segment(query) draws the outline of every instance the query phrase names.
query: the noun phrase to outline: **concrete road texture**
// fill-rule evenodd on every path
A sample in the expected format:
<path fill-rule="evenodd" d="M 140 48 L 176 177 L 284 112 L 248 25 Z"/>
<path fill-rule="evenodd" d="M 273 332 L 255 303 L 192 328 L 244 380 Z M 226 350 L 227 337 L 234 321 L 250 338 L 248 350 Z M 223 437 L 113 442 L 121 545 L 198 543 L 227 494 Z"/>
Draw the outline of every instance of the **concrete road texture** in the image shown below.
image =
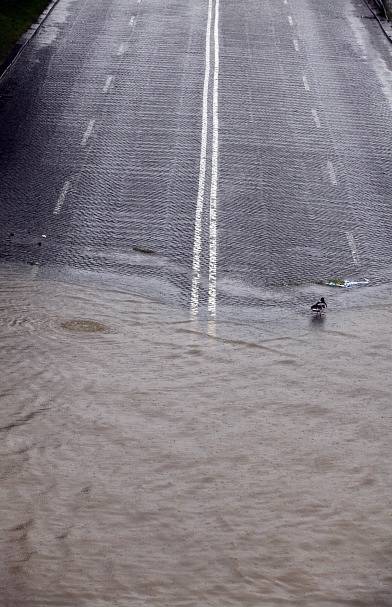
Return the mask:
<path fill-rule="evenodd" d="M 392 129 L 391 46 L 383 39 L 371 14 L 361 0 L 319 2 L 308 0 L 226 2 L 92 1 L 62 0 L 0 85 L 0 183 L 1 259 L 41 265 L 133 275 L 139 284 L 148 278 L 168 299 L 189 307 L 193 314 L 216 316 L 217 305 L 234 305 L 244 299 L 238 281 L 252 288 L 299 284 L 336 277 L 369 277 L 374 284 L 384 280 L 392 247 L 390 193 L 391 189 L 390 148 Z"/>

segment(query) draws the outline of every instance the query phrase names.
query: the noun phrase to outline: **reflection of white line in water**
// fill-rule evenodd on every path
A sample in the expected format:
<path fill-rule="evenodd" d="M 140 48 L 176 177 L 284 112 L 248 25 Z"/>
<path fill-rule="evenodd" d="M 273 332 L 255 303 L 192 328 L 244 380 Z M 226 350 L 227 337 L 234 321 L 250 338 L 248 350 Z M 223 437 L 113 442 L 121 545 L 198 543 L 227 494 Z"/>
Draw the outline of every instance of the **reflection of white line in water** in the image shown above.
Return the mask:
<path fill-rule="evenodd" d="M 293 26 L 293 20 L 291 14 L 290 16 L 289 14 L 288 19 L 290 26 Z"/>
<path fill-rule="evenodd" d="M 332 161 L 328 161 L 327 163 L 327 167 L 330 181 L 335 187 L 337 184 L 337 179 L 335 170 Z"/>
<path fill-rule="evenodd" d="M 215 320 L 208 320 L 207 327 L 207 335 L 211 337 L 216 337 L 217 335 L 216 328 L 216 324 Z"/>
<path fill-rule="evenodd" d="M 215 7 L 214 38 L 214 47 L 215 51 L 214 62 L 213 108 L 213 119 L 212 166 L 211 182 L 210 203 L 210 236 L 209 243 L 210 247 L 209 272 L 209 283 L 208 312 L 214 319 L 216 315 L 216 284 L 217 262 L 217 201 L 218 179 L 219 135 L 219 71 L 220 65 L 219 32 L 219 0 L 216 0 Z"/>
<path fill-rule="evenodd" d="M 87 143 L 93 131 L 95 123 L 95 119 L 91 119 L 93 120 L 90 120 L 87 127 L 82 140 L 81 145 L 84 147 Z"/>
<path fill-rule="evenodd" d="M 132 16 L 129 22 L 129 26 L 131 26 L 131 28 L 134 24 L 135 20 L 135 16 Z"/>
<path fill-rule="evenodd" d="M 66 181 L 61 191 L 56 204 L 53 214 L 57 215 L 58 214 L 59 214 L 62 208 L 66 198 L 71 186 L 71 182 L 70 181 Z"/>
<path fill-rule="evenodd" d="M 299 52 L 299 44 L 297 39 L 295 37 L 293 40 L 293 44 L 296 52 Z"/>
<path fill-rule="evenodd" d="M 306 75 L 303 75 L 302 78 L 304 87 L 306 91 L 309 91 L 310 89 L 309 83 Z"/>
<path fill-rule="evenodd" d="M 31 276 L 34 280 L 36 278 L 39 272 L 39 267 L 38 263 L 34 265 L 31 270 Z"/>
<path fill-rule="evenodd" d="M 112 82 L 114 78 L 111 74 L 110 76 L 107 77 L 103 90 L 104 93 L 106 93 L 108 92 Z"/>
<path fill-rule="evenodd" d="M 346 235 L 351 252 L 354 263 L 357 265 L 359 264 L 359 258 L 353 233 L 348 231 L 347 230 Z"/>
<path fill-rule="evenodd" d="M 209 0 L 206 36 L 206 47 L 205 70 L 203 94 L 201 144 L 199 172 L 199 179 L 195 221 L 193 253 L 192 281 L 191 300 L 191 312 L 192 316 L 196 316 L 198 311 L 199 299 L 200 273 L 200 260 L 202 241 L 202 220 L 205 189 L 207 147 L 208 127 L 208 99 L 210 75 L 211 42 L 212 4 L 212 0 Z"/>
<path fill-rule="evenodd" d="M 321 125 L 317 110 L 314 108 L 312 108 L 311 112 L 315 123 L 317 128 L 321 128 Z"/>

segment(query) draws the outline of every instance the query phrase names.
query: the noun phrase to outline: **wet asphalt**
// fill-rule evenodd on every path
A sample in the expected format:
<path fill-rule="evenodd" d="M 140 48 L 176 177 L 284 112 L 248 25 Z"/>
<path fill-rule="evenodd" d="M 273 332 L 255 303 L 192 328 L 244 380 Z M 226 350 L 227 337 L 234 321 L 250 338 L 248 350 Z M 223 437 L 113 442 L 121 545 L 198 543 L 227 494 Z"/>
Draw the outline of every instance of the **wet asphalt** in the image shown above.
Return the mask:
<path fill-rule="evenodd" d="M 0 84 L 0 260 L 30 264 L 35 272 L 91 271 L 129 279 L 140 290 L 186 306 L 190 304 L 194 259 L 195 217 L 199 186 L 203 112 L 203 84 L 206 74 L 206 34 L 209 6 L 208 0 L 61 0 Z M 208 204 L 212 170 L 214 101 L 213 76 L 217 78 L 219 104 L 216 245 L 216 294 L 218 306 L 258 303 L 265 287 L 311 283 L 333 277 L 368 277 L 375 283 L 386 282 L 392 247 L 390 191 L 392 186 L 390 151 L 392 136 L 392 49 L 361 0 L 326 1 L 310 0 L 219 0 L 218 39 L 210 28 L 210 81 L 206 110 L 208 122 L 206 155 L 207 163 L 200 260 L 200 312 L 206 309 L 211 277 L 211 217 Z M 211 2 L 213 27 L 218 2 Z"/>

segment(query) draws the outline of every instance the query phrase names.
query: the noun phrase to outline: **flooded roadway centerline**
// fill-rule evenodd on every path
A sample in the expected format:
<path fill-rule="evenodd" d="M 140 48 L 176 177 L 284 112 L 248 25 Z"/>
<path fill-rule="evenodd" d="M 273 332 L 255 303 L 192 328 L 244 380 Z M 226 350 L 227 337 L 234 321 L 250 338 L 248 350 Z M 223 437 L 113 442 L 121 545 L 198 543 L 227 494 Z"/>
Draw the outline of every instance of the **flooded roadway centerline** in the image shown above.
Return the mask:
<path fill-rule="evenodd" d="M 205 64 L 205 69 L 203 89 L 202 122 L 198 190 L 196 206 L 193 251 L 192 272 L 191 305 L 191 315 L 194 319 L 198 315 L 199 307 L 199 294 L 201 274 L 202 226 L 206 182 L 207 164 L 207 155 L 209 128 L 208 112 L 211 71 L 211 62 L 214 62 L 213 77 L 212 110 L 212 140 L 211 163 L 211 177 L 209 207 L 209 275 L 208 298 L 208 312 L 213 319 L 216 315 L 216 275 L 217 253 L 217 201 L 218 179 L 219 131 L 219 60 L 220 56 L 219 41 L 219 0 L 209 0 L 206 31 Z M 214 41 L 214 54 L 211 53 L 211 37 Z"/>
<path fill-rule="evenodd" d="M 199 180 L 196 207 L 193 252 L 192 282 L 191 297 L 191 316 L 196 317 L 198 313 L 199 301 L 200 269 L 200 259 L 202 244 L 202 222 L 206 173 L 207 151 L 208 121 L 208 101 L 210 74 L 211 68 L 210 64 L 211 56 L 211 35 L 212 13 L 212 0 L 209 0 L 206 33 L 205 65 L 205 69 L 203 93 L 202 116 L 201 144 L 199 170 Z"/>
<path fill-rule="evenodd" d="M 217 202 L 218 180 L 219 144 L 219 75 L 220 59 L 219 36 L 219 0 L 216 0 L 215 9 L 214 38 L 214 48 L 215 52 L 214 63 L 213 110 L 213 120 L 212 167 L 210 202 L 210 249 L 209 278 L 208 312 L 212 318 L 216 318 L 216 277 L 217 255 Z"/>

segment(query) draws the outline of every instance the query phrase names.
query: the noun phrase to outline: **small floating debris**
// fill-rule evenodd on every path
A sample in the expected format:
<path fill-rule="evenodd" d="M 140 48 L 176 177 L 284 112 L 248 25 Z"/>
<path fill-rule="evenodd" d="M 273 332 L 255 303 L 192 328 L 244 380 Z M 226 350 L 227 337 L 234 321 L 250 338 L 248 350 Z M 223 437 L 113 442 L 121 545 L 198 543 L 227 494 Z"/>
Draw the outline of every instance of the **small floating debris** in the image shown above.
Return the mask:
<path fill-rule="evenodd" d="M 328 285 L 326 286 L 345 288 L 350 288 L 358 286 L 365 286 L 369 284 L 371 282 L 367 279 L 363 279 L 358 281 L 352 281 L 344 279 L 336 278 L 328 280 L 325 284 Z"/>
<path fill-rule="evenodd" d="M 73 319 L 61 323 L 61 327 L 66 330 L 69 331 L 86 333 L 107 332 L 108 328 L 104 325 L 96 321 L 84 319 Z"/>
<path fill-rule="evenodd" d="M 136 252 L 143 253 L 141 254 L 146 254 L 150 255 L 155 254 L 155 251 L 152 250 L 148 248 L 136 246 L 133 246 L 132 249 Z"/>

